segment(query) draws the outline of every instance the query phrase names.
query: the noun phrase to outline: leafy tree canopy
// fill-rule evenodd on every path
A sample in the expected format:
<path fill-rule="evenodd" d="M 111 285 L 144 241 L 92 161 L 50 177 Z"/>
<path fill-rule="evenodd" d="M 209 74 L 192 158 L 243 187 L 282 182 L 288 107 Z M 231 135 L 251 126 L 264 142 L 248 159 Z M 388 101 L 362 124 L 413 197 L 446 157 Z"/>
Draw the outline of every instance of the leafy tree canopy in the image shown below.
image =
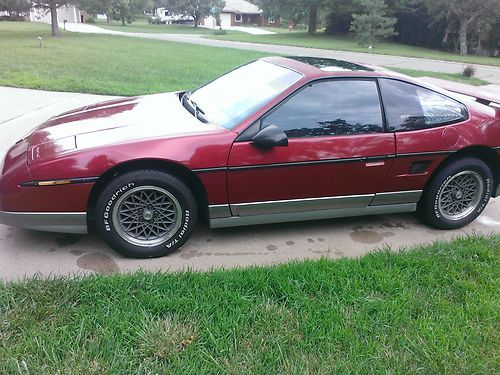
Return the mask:
<path fill-rule="evenodd" d="M 225 7 L 225 1 L 221 0 L 171 0 L 168 6 L 171 11 L 190 16 L 194 19 L 195 25 L 197 27 L 201 19 L 210 15 L 210 10 L 214 7 L 221 9 Z"/>
<path fill-rule="evenodd" d="M 28 12 L 31 6 L 31 4 L 29 0 L 0 0 L 0 11 L 3 11 L 7 12 L 12 15 L 17 15 L 19 14 Z"/>

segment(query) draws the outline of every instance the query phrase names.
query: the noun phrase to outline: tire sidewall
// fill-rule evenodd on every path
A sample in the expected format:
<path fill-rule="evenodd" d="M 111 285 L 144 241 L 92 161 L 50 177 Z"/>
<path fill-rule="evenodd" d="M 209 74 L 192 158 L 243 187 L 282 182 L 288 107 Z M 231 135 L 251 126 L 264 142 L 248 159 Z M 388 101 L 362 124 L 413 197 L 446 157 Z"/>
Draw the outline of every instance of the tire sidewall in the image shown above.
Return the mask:
<path fill-rule="evenodd" d="M 433 225 L 441 229 L 451 229 L 463 227 L 477 218 L 485 208 L 492 194 L 493 182 L 493 177 L 487 165 L 480 160 L 468 158 L 453 163 L 444 168 L 436 177 L 428 188 L 426 203 L 427 208 L 425 211 L 428 221 Z M 484 187 L 483 193 L 477 206 L 469 215 L 459 220 L 451 220 L 444 217 L 439 210 L 439 199 L 442 191 L 446 185 L 454 176 L 463 171 L 471 171 L 475 172 L 482 178 Z"/>
<path fill-rule="evenodd" d="M 124 255 L 137 258 L 146 258 L 162 256 L 167 254 L 177 249 L 184 244 L 192 232 L 195 226 L 197 209 L 194 200 L 187 187 L 178 179 L 170 175 L 161 172 L 149 171 L 141 172 L 134 172 L 123 175 L 114 180 L 103 192 L 97 202 L 96 219 L 96 226 L 101 235 L 108 244 L 113 248 Z M 113 211 L 120 198 L 130 190 L 142 186 L 154 186 L 162 188 L 170 192 L 178 201 L 181 207 L 181 222 L 179 227 L 173 235 L 164 242 L 157 245 L 144 247 L 129 243 L 118 234 L 115 227 L 119 223 L 114 223 L 113 216 Z"/>

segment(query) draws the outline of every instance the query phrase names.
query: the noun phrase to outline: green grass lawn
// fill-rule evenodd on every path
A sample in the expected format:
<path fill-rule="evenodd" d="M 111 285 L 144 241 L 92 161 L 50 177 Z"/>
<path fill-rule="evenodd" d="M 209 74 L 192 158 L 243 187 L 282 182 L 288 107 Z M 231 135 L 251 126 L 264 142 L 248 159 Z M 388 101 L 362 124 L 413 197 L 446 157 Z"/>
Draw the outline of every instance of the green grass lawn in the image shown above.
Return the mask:
<path fill-rule="evenodd" d="M 218 39 L 259 43 L 285 45 L 325 49 L 371 53 L 399 56 L 415 57 L 480 64 L 500 66 L 500 58 L 496 58 L 477 56 L 462 56 L 442 51 L 423 48 L 395 43 L 385 42 L 378 44 L 375 48 L 371 49 L 361 46 L 352 38 L 326 35 L 323 34 L 309 35 L 305 32 L 295 32 L 291 33 L 283 32 L 272 35 L 252 35 L 243 33 L 217 36 L 212 36 Z"/>
<path fill-rule="evenodd" d="M 171 91 L 195 87 L 235 67 L 265 55 L 258 52 L 238 50 L 115 36 L 63 32 L 62 37 L 56 38 L 50 37 L 50 25 L 24 22 L 0 22 L 0 85 L 50 90 L 119 95 L 136 95 Z M 43 47 L 39 48 L 38 35 L 43 38 Z"/>
<path fill-rule="evenodd" d="M 499 324 L 500 236 L 487 238 L 473 237 L 395 252 L 385 250 L 357 259 L 306 261 L 277 266 L 202 273 L 144 273 L 76 278 L 35 279 L 14 283 L 0 283 L 0 374 L 239 374 L 494 374 L 500 371 L 498 356 L 500 345 Z"/>
<path fill-rule="evenodd" d="M 442 79 L 452 81 L 463 83 L 475 86 L 479 86 L 489 84 L 489 82 L 478 78 L 472 77 L 468 78 L 458 73 L 453 74 L 451 73 L 443 73 L 437 72 L 408 69 L 391 67 L 387 67 L 387 69 L 407 75 L 413 77 L 429 77 Z"/>
<path fill-rule="evenodd" d="M 128 32 L 153 33 L 185 34 L 213 34 L 213 31 L 206 28 L 200 27 L 196 28 L 188 25 L 181 25 L 149 24 L 146 20 L 142 18 L 130 24 L 122 25 L 121 22 L 113 21 L 109 24 L 104 21 L 97 20 L 95 25 L 103 28 L 117 31 Z"/>
<path fill-rule="evenodd" d="M 56 38 L 50 37 L 50 25 L 31 23 L 0 22 L 0 85 L 59 91 L 70 91 L 99 94 L 120 95 L 137 95 L 172 91 L 196 87 L 237 66 L 265 55 L 259 52 L 201 46 L 195 45 L 116 36 L 62 32 L 62 37 Z M 446 74 L 393 68 L 394 70 L 413 76 L 430 76 L 478 85 L 488 83 L 478 79 L 467 79 L 458 74 Z M 38 35 L 42 37 L 42 48 L 39 47 Z"/>

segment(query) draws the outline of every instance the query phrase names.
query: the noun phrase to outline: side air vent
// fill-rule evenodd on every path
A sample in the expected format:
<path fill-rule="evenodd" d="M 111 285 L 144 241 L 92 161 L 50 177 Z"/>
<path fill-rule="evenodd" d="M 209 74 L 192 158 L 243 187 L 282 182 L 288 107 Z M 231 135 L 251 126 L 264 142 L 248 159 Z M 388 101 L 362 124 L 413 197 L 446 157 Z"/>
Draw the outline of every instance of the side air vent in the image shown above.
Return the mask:
<path fill-rule="evenodd" d="M 426 161 L 419 161 L 413 162 L 409 170 L 409 174 L 420 174 L 425 172 L 430 164 L 430 161 Z"/>

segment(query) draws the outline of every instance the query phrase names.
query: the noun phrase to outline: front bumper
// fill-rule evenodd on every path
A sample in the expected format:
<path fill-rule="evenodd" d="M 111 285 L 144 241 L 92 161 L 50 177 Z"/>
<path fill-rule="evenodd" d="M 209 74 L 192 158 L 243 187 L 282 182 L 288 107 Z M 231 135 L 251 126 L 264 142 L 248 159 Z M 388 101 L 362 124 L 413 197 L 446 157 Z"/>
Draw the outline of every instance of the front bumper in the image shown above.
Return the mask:
<path fill-rule="evenodd" d="M 0 211 L 0 223 L 9 226 L 19 227 L 27 229 L 52 232 L 68 233 L 83 234 L 87 234 L 87 218 L 85 212 L 10 212 Z"/>

